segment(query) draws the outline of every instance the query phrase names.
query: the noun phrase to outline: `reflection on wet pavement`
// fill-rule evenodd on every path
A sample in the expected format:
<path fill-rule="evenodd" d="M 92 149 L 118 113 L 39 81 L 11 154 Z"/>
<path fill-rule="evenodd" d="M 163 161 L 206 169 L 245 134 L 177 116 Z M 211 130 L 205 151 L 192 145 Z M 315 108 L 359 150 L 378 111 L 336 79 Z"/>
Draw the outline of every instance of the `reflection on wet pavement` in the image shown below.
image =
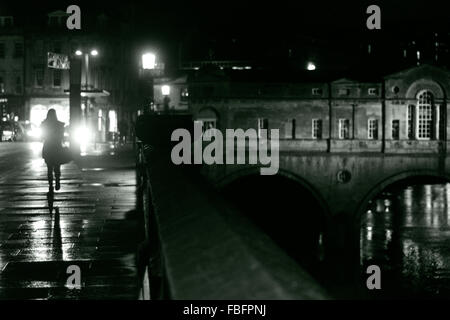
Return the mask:
<path fill-rule="evenodd" d="M 118 153 L 113 157 L 108 155 L 89 158 L 89 165 L 103 170 L 82 170 L 73 162 L 62 167 L 61 189 L 52 195 L 48 193 L 45 164 L 40 157 L 40 144 L 13 143 L 15 144 L 0 144 L 0 165 L 2 169 L 0 173 L 0 299 L 135 299 L 138 295 L 135 258 L 136 246 L 136 225 L 135 215 L 131 214 L 135 208 L 135 173 L 130 167 L 134 158 L 128 154 Z M 66 282 L 68 276 L 66 272 L 69 265 L 78 265 L 81 269 L 82 289 L 67 289 Z M 110 170 L 111 162 L 115 168 Z"/>
<path fill-rule="evenodd" d="M 376 264 L 381 267 L 383 288 L 377 295 L 381 297 L 450 298 L 450 184 L 426 184 L 412 186 L 384 194 L 374 201 L 370 209 L 362 220 L 361 235 L 361 266 Z"/>

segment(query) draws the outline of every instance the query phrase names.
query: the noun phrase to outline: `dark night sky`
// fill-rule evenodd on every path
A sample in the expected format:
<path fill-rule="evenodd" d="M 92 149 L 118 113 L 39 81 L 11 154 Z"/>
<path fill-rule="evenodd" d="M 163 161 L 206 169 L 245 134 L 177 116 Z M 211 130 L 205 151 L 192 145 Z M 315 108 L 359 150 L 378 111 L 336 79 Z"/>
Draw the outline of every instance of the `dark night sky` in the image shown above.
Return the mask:
<path fill-rule="evenodd" d="M 369 4 L 379 4 L 382 10 L 382 26 L 386 29 L 421 29 L 439 25 L 448 28 L 449 24 L 448 13 L 445 2 L 393 0 L 387 1 L 324 1 L 317 0 L 308 2 L 299 0 L 289 1 L 282 0 L 272 1 L 237 1 L 233 0 L 225 1 L 156 1 L 152 0 L 142 1 L 133 0 L 129 1 L 82 1 L 78 0 L 62 1 L 22 1 L 18 0 L 0 4 L 0 10 L 12 10 L 28 17 L 34 14 L 45 15 L 49 10 L 64 9 L 71 4 L 79 4 L 82 10 L 82 17 L 88 18 L 100 12 L 105 12 L 115 18 L 130 19 L 134 22 L 138 21 L 149 28 L 163 31 L 182 32 L 190 27 L 197 27 L 201 30 L 234 29 L 238 32 L 256 32 L 270 31 L 277 32 L 281 35 L 288 35 L 292 33 L 318 33 L 325 36 L 344 30 L 359 32 L 365 28 L 365 22 L 367 15 L 365 11 Z"/>
<path fill-rule="evenodd" d="M 446 2 L 401 0 L 375 1 L 362 0 L 358 1 L 348 1 L 314 0 L 309 2 L 298 0 L 288 1 L 284 0 L 260 1 L 237 0 L 221 1 L 175 1 L 149 0 L 145 1 L 131 0 L 127 1 L 95 0 L 29 1 L 17 0 L 0 3 L 0 14 L 13 13 L 18 21 L 30 23 L 44 23 L 48 12 L 55 10 L 65 10 L 69 4 L 78 4 L 82 11 L 82 24 L 94 19 L 101 13 L 105 13 L 114 21 L 129 23 L 134 27 L 133 35 L 138 39 L 147 39 L 165 47 L 166 52 L 172 52 L 176 57 L 177 43 L 190 34 L 216 39 L 221 34 L 243 38 L 248 43 L 255 41 L 262 49 L 278 45 L 273 40 L 291 39 L 297 37 L 313 38 L 335 44 L 335 48 L 348 46 L 348 51 L 354 51 L 351 42 L 358 43 L 370 38 L 388 39 L 388 50 L 393 43 L 411 39 L 415 33 L 423 31 L 438 31 L 444 34 L 450 34 L 450 21 Z M 378 4 L 381 8 L 382 31 L 369 31 L 366 27 L 366 10 L 369 4 Z"/>

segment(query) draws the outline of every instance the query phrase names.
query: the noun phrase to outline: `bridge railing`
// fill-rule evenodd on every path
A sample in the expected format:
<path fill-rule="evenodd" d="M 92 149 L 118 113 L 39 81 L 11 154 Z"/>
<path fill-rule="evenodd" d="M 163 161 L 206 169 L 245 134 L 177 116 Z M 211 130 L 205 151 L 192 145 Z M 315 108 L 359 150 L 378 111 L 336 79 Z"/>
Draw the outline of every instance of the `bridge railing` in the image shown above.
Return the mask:
<path fill-rule="evenodd" d="M 174 166 L 170 158 L 170 135 L 173 129 L 183 125 L 183 119 L 163 116 L 146 116 L 139 119 L 136 127 L 137 135 L 141 141 L 137 145 L 137 169 L 147 245 L 150 295 L 151 299 L 328 299 L 327 294 L 314 279 L 289 257 L 266 235 L 229 204 L 205 182 L 195 166 Z"/>

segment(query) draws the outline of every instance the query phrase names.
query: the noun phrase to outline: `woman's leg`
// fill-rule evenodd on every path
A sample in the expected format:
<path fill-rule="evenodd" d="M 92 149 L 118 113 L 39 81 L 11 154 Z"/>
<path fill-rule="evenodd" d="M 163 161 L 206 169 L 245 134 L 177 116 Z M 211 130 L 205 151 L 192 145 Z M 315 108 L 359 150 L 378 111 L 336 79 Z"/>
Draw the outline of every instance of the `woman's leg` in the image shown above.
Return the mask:
<path fill-rule="evenodd" d="M 61 177 L 60 165 L 58 164 L 59 165 L 55 165 L 54 168 L 56 184 L 55 189 L 58 190 L 60 189 L 60 175 Z"/>
<path fill-rule="evenodd" d="M 47 173 L 49 188 L 50 191 L 53 191 L 53 166 L 51 164 L 47 163 Z"/>

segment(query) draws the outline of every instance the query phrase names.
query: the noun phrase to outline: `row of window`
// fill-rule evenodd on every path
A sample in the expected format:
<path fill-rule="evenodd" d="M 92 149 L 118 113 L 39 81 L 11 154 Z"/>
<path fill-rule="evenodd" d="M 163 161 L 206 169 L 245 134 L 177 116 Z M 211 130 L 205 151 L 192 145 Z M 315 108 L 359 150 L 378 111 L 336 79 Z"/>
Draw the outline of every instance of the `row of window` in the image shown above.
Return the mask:
<path fill-rule="evenodd" d="M 206 86 L 202 87 L 202 95 L 205 97 L 209 97 L 213 95 L 215 88 L 211 86 Z M 322 96 L 324 91 L 320 88 L 312 88 L 311 92 L 313 96 Z M 346 88 L 342 88 L 338 90 L 338 95 L 341 96 L 346 96 L 350 95 L 350 89 Z M 378 89 L 376 88 L 368 88 L 368 95 L 373 96 L 377 96 L 378 94 Z M 264 93 L 264 91 L 260 91 L 262 90 L 260 88 L 259 93 L 259 94 Z"/>
<path fill-rule="evenodd" d="M 346 88 L 342 88 L 338 90 L 338 94 L 341 96 L 346 96 L 350 94 L 350 89 Z M 323 90 L 320 88 L 313 88 L 312 91 L 312 95 L 318 96 L 323 94 Z M 368 95 L 375 96 L 378 94 L 378 89 L 376 88 L 369 88 L 368 91 Z"/>
<path fill-rule="evenodd" d="M 350 130 L 350 119 L 338 119 L 338 139 L 351 139 Z M 368 119 L 367 138 L 370 140 L 378 140 L 378 119 Z M 322 119 L 312 119 L 312 130 L 311 137 L 314 139 L 322 139 L 323 131 L 323 124 Z M 418 138 L 424 139 L 431 138 L 430 123 L 426 125 L 424 124 L 420 126 L 418 133 Z M 392 120 L 392 140 L 400 140 L 400 120 Z M 212 119 L 202 119 L 202 126 L 203 132 L 211 128 L 216 128 L 216 120 Z M 258 132 L 260 133 L 261 129 L 269 129 L 269 120 L 265 118 L 258 118 Z M 295 118 L 292 121 L 292 137 L 295 138 Z M 408 138 L 414 139 L 413 135 Z M 410 132 L 413 130 L 410 125 Z M 426 126 L 427 130 L 422 129 Z"/>
<path fill-rule="evenodd" d="M 432 133 L 432 123 L 433 121 L 428 112 L 418 120 L 419 124 L 416 137 L 414 134 L 414 126 L 410 121 L 408 125 L 408 138 L 411 139 L 429 139 L 433 138 Z M 351 139 L 350 130 L 350 120 L 342 118 L 338 120 L 338 139 Z M 367 139 L 372 140 L 378 140 L 379 124 L 378 119 L 369 119 L 367 126 Z M 323 125 L 322 119 L 312 119 L 312 128 L 311 137 L 314 139 L 322 139 Z M 396 119 L 391 122 L 392 133 L 392 140 L 400 140 L 400 120 Z M 295 118 L 292 121 L 292 137 L 295 138 Z M 409 118 L 410 119 L 414 117 L 413 113 Z"/>
<path fill-rule="evenodd" d="M 434 128 L 436 128 L 439 121 L 439 106 L 434 105 L 433 96 L 431 92 L 426 90 L 419 93 L 417 97 L 417 105 L 409 105 L 407 111 L 407 116 L 408 138 L 413 139 L 428 140 L 437 138 L 437 133 Z M 350 128 L 350 120 L 342 118 L 338 120 L 338 139 L 351 139 Z M 378 119 L 369 119 L 367 123 L 367 139 L 374 140 L 378 139 L 379 126 Z M 312 127 L 311 137 L 314 139 L 322 139 L 323 126 L 322 119 L 312 119 Z M 391 124 L 392 131 L 391 136 L 393 140 L 400 140 L 400 120 L 394 119 Z M 265 118 L 258 118 L 258 130 L 265 129 L 269 129 L 269 120 Z M 214 118 L 204 122 L 204 130 L 217 127 Z M 288 126 L 292 130 L 290 136 L 296 138 L 296 122 L 293 118 Z"/>
<path fill-rule="evenodd" d="M 23 43 L 19 42 L 16 42 L 14 45 L 13 58 L 22 58 L 24 54 L 24 50 Z M 5 43 L 1 42 L 0 43 L 0 59 L 6 58 L 7 56 L 7 52 Z"/>
<path fill-rule="evenodd" d="M 35 70 L 35 83 L 36 87 L 42 87 L 44 83 L 44 68 L 40 68 Z M 62 79 L 62 70 L 57 69 L 53 69 L 52 71 L 53 77 L 53 86 L 56 87 L 61 87 Z"/>
<path fill-rule="evenodd" d="M 62 81 L 62 71 L 57 69 L 54 69 L 52 73 L 53 73 L 53 86 L 56 87 L 61 87 Z M 44 78 L 44 69 L 36 69 L 35 74 L 35 83 L 36 87 L 41 87 L 43 86 Z M 16 76 L 15 79 L 15 83 L 14 92 L 17 93 L 22 93 L 22 77 L 20 76 Z M 0 75 L 0 93 L 5 93 L 5 82 L 4 78 Z"/>

